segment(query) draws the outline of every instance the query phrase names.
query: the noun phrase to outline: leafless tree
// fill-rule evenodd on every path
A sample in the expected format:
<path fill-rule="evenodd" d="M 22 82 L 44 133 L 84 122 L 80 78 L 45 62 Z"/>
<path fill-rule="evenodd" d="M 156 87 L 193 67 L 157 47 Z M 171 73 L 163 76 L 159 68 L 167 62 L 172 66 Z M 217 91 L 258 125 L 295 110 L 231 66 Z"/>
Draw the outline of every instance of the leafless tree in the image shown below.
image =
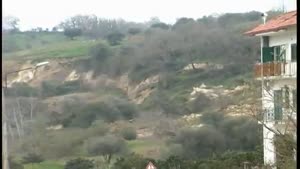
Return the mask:
<path fill-rule="evenodd" d="M 276 165 L 281 168 L 289 168 L 294 167 L 295 164 L 294 160 L 296 158 L 292 154 L 297 151 L 296 134 L 297 125 L 296 112 L 297 112 L 296 107 L 295 100 L 292 102 L 287 99 L 283 99 L 280 101 L 274 101 L 274 95 L 271 89 L 265 86 L 261 88 L 256 86 L 256 89 L 261 89 L 253 92 L 257 93 L 264 93 L 260 96 L 256 95 L 254 100 L 251 103 L 251 107 L 249 112 L 251 112 L 250 116 L 258 121 L 259 125 L 260 124 L 271 132 L 275 134 L 275 138 L 271 141 L 274 141 L 276 152 L 276 157 L 279 159 L 276 159 Z M 262 102 L 266 103 L 269 102 L 282 108 L 283 110 L 282 116 L 282 120 L 278 120 L 274 118 L 274 115 L 270 117 L 270 110 L 272 115 L 274 113 L 274 109 L 269 110 L 262 108 Z M 281 127 L 270 127 L 267 122 L 271 120 L 274 121 L 275 125 Z M 258 99 L 261 97 L 263 99 Z M 290 91 L 290 89 L 287 90 Z"/>

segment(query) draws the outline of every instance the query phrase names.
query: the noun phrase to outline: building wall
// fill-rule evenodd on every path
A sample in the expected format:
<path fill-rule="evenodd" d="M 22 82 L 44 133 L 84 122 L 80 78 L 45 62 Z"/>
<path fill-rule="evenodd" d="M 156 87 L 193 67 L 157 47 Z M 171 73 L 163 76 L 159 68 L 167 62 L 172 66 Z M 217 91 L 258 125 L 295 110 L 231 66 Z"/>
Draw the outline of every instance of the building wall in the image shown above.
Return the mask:
<path fill-rule="evenodd" d="M 263 127 L 263 136 L 264 154 L 264 164 L 267 165 L 274 165 L 276 162 L 276 156 L 274 143 L 275 133 L 271 131 L 266 127 Z M 266 122 L 268 123 L 264 124 L 270 128 L 274 128 L 274 122 Z"/>
<path fill-rule="evenodd" d="M 265 88 L 263 89 L 262 102 L 265 120 L 264 121 L 266 126 L 263 127 L 263 134 L 264 156 L 264 161 L 265 165 L 275 165 L 276 163 L 276 148 L 274 144 L 275 134 L 274 131 L 279 130 L 279 131 L 283 132 L 286 131 L 286 124 L 283 123 L 285 122 L 275 122 L 274 119 L 274 90 L 278 90 L 282 89 L 286 84 L 290 90 L 289 91 L 289 99 L 292 105 L 293 100 L 292 97 L 292 89 L 296 89 L 296 80 L 294 79 L 290 79 L 288 80 L 280 80 L 272 83 L 271 81 L 269 84 L 270 86 L 268 90 Z M 287 118 L 287 115 L 290 115 L 290 110 L 283 109 L 283 112 L 288 114 L 283 115 L 283 118 Z M 292 131 L 295 129 L 291 129 L 293 130 L 290 132 L 295 132 L 297 131 Z M 269 129 L 275 130 L 273 131 L 270 131 Z"/>
<path fill-rule="evenodd" d="M 297 43 L 297 34 L 295 29 L 294 28 L 290 30 L 288 30 L 285 32 L 277 34 L 272 34 L 269 39 L 269 46 L 272 47 L 272 46 L 285 45 L 286 49 L 286 60 L 289 61 L 291 60 L 291 44 Z"/>
<path fill-rule="evenodd" d="M 263 88 L 262 93 L 262 102 L 263 110 L 265 114 L 264 119 L 266 126 L 263 127 L 263 131 L 264 157 L 264 163 L 272 165 L 276 164 L 276 149 L 274 145 L 275 134 L 267 128 L 274 129 L 278 129 L 279 127 L 274 120 L 274 90 L 279 90 L 286 85 L 291 89 L 297 89 L 296 78 L 284 78 L 280 79 L 276 78 L 278 79 L 263 80 L 262 83 Z M 268 46 L 273 47 L 271 46 L 285 45 L 286 49 L 286 60 L 289 61 L 291 60 L 291 44 L 297 43 L 296 27 L 295 27 L 285 31 L 278 33 L 274 33 L 267 35 L 269 38 Z M 264 45 L 261 37 L 261 47 L 265 46 Z M 290 101 L 292 101 L 292 95 L 290 92 Z"/>

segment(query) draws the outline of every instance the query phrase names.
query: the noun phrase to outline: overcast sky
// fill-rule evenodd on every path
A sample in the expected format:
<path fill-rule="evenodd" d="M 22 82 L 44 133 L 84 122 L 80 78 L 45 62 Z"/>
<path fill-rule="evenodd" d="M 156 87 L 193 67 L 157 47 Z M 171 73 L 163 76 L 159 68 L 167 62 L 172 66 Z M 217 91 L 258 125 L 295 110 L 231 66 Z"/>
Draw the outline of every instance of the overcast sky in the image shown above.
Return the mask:
<path fill-rule="evenodd" d="M 142 22 L 147 21 L 152 17 L 157 17 L 162 21 L 168 23 L 174 23 L 178 17 L 184 17 L 199 18 L 205 15 L 225 13 L 245 12 L 254 10 L 264 12 L 279 7 L 283 1 L 288 11 L 296 9 L 296 0 L 148 0 L 141 1 L 143 0 L 2 0 L 3 8 L 3 16 L 12 15 L 17 17 L 21 20 L 20 24 L 21 30 L 29 29 L 36 27 L 51 28 L 67 18 L 79 14 L 94 14 L 99 17 L 108 18 L 121 18 L 130 21 Z"/>

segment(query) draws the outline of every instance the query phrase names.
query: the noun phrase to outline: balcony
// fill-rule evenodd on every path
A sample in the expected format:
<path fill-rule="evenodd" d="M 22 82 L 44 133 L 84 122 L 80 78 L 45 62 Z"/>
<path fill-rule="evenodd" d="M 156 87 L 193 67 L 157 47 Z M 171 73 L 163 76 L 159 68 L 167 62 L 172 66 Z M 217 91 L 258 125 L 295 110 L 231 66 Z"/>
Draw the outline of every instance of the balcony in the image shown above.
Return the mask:
<path fill-rule="evenodd" d="M 297 62 L 286 61 L 284 62 L 275 62 L 261 63 L 255 64 L 254 68 L 255 78 L 262 78 L 262 76 L 266 78 L 267 77 L 272 77 L 276 78 L 277 77 L 282 78 L 286 78 L 290 77 L 295 78 L 297 74 Z"/>

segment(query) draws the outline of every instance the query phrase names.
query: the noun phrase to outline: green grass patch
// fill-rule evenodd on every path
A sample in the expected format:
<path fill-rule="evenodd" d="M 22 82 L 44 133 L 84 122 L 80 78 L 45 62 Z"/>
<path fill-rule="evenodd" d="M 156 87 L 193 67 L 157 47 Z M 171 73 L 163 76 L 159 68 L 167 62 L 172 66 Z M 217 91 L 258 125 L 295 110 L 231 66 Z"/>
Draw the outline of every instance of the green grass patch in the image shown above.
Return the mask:
<path fill-rule="evenodd" d="M 24 165 L 24 169 L 62 169 L 64 168 L 64 164 L 61 163 L 56 161 L 46 161 L 41 163 L 35 164 L 28 164 Z"/>
<path fill-rule="evenodd" d="M 127 141 L 128 148 L 133 152 L 141 155 L 146 156 L 150 155 L 149 152 L 154 150 L 160 150 L 163 144 L 163 141 L 157 140 L 152 140 L 148 139 L 150 140 L 142 139 L 136 139 L 138 140 Z"/>
<path fill-rule="evenodd" d="M 4 50 L 2 51 L 5 53 L 10 52 L 14 52 L 27 49 L 30 49 L 43 46 L 45 45 L 54 43 L 59 42 L 65 41 L 69 40 L 62 34 L 64 33 L 56 32 L 20 32 L 18 33 L 4 34 L 3 39 Z"/>
<path fill-rule="evenodd" d="M 94 91 L 95 93 L 96 94 L 100 96 L 109 95 L 118 96 L 122 98 L 126 98 L 127 96 L 126 94 L 122 89 L 110 86 L 106 86 L 108 87 L 103 87 L 99 88 Z"/>
<path fill-rule="evenodd" d="M 5 59 L 16 59 L 18 58 L 28 60 L 44 59 L 59 58 L 67 58 L 80 57 L 84 57 L 88 56 L 89 50 L 91 46 L 97 43 L 96 41 L 82 41 L 76 40 L 78 41 L 68 41 L 60 42 L 53 44 L 46 45 L 38 48 L 33 49 L 29 49 L 11 53 L 7 53 L 3 55 L 4 60 Z"/>

